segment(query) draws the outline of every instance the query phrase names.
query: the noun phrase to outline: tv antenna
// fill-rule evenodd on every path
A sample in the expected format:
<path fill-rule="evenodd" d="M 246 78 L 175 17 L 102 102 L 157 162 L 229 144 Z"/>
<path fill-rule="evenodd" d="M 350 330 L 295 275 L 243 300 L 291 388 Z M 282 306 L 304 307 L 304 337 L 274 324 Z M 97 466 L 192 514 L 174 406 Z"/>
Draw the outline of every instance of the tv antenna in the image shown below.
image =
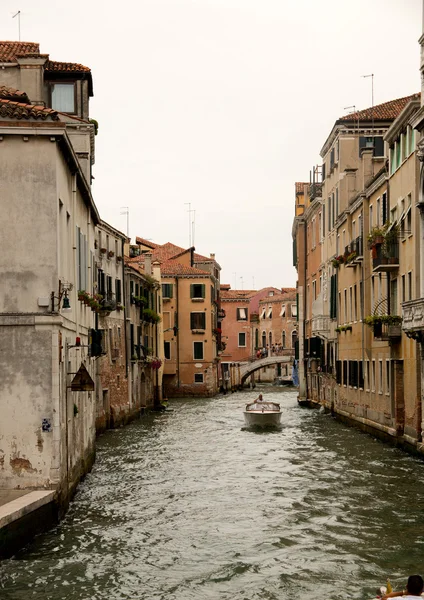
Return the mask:
<path fill-rule="evenodd" d="M 344 110 L 350 110 L 350 113 L 348 114 L 357 114 L 358 119 L 357 117 L 358 134 L 359 132 L 359 113 L 356 109 L 356 105 L 351 105 L 353 106 L 344 107 Z"/>
<path fill-rule="evenodd" d="M 362 78 L 371 78 L 371 89 L 372 101 L 371 112 L 372 130 L 372 134 L 374 134 L 374 74 L 372 73 L 373 74 L 363 75 Z"/>
<path fill-rule="evenodd" d="M 188 205 L 189 208 L 187 212 L 188 212 L 189 218 L 189 247 L 191 248 L 194 244 L 194 222 L 192 219 L 192 213 L 196 213 L 194 212 L 196 211 L 191 209 L 191 203 L 189 202 L 183 204 Z"/>
<path fill-rule="evenodd" d="M 19 10 L 11 17 L 13 18 L 18 17 L 18 29 L 19 41 L 21 41 L 21 26 L 20 19 L 21 11 Z"/>
<path fill-rule="evenodd" d="M 122 215 L 126 215 L 127 217 L 127 236 L 129 239 L 129 207 L 121 207 L 121 211 L 120 214 Z"/>

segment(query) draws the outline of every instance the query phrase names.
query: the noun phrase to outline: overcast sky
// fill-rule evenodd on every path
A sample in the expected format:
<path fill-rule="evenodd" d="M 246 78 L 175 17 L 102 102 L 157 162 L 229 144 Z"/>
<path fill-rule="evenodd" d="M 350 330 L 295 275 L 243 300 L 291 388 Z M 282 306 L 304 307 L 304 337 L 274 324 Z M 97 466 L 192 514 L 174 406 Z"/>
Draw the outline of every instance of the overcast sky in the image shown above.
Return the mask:
<path fill-rule="evenodd" d="M 57 0 L 46 9 L 35 5 L 32 0 L 0 0 L 0 39 L 18 40 L 18 22 L 11 15 L 21 9 L 21 40 L 37 42 L 52 60 L 79 62 L 93 69 L 94 93 L 90 108 L 91 116 L 99 121 L 93 193 L 102 218 L 126 233 L 126 219 L 120 207 L 129 206 L 131 238 L 137 235 L 162 243 L 169 241 L 184 247 L 189 245 L 188 202 L 195 211 L 195 247 L 200 254 L 214 253 L 222 268 L 221 281 L 238 288 L 295 286 L 296 275 L 292 265 L 292 229 L 295 181 L 309 180 L 309 170 L 320 161 L 319 152 L 335 120 L 354 104 L 359 110 L 371 105 L 371 80 L 360 77 L 374 72 L 375 104 L 420 91 L 418 38 L 421 34 L 421 0 L 140 0 L 113 2 L 106 0 Z"/>

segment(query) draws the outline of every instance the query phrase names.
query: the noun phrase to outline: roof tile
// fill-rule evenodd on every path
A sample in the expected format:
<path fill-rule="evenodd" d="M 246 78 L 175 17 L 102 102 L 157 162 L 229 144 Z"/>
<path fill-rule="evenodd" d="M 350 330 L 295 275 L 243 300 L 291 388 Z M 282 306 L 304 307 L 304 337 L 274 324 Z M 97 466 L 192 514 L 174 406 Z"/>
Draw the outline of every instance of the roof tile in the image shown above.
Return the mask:
<path fill-rule="evenodd" d="M 421 95 L 419 92 L 412 95 L 387 102 L 359 111 L 340 117 L 338 121 L 348 121 L 381 120 L 392 120 L 396 119 L 408 103 L 412 100 L 420 100 Z"/>
<path fill-rule="evenodd" d="M 53 121 L 60 121 L 57 112 L 52 109 L 41 106 L 34 106 L 34 105 L 17 102 L 0 98 L 0 117 L 17 119 L 19 120 L 23 119 L 27 120 L 31 118 L 45 120 L 49 118 Z"/>

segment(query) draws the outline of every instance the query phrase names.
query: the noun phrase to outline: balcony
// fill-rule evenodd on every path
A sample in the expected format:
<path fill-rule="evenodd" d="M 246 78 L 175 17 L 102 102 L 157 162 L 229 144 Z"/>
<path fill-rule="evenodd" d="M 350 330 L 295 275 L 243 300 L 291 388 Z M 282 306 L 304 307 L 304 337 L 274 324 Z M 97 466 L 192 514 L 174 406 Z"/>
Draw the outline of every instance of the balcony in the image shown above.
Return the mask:
<path fill-rule="evenodd" d="M 402 328 L 408 337 L 412 338 L 420 342 L 424 342 L 424 298 L 412 300 L 402 303 L 402 313 L 403 319 Z"/>
<path fill-rule="evenodd" d="M 397 242 L 388 243 L 384 242 L 385 243 L 375 245 L 372 249 L 373 272 L 390 272 L 399 269 L 399 246 Z"/>
<path fill-rule="evenodd" d="M 311 183 L 309 190 L 309 194 L 311 202 L 317 198 L 321 198 L 322 196 L 322 191 L 323 183 L 321 182 L 313 182 L 315 183 Z"/>
<path fill-rule="evenodd" d="M 117 305 L 115 297 L 115 294 L 114 294 L 110 292 L 105 292 L 103 297 L 100 302 L 101 306 L 101 312 L 106 312 L 108 313 L 116 310 Z"/>
<path fill-rule="evenodd" d="M 327 339 L 330 333 L 330 320 L 329 316 L 321 315 L 317 316 L 313 316 L 311 321 L 312 329 L 312 335 L 318 337 Z"/>

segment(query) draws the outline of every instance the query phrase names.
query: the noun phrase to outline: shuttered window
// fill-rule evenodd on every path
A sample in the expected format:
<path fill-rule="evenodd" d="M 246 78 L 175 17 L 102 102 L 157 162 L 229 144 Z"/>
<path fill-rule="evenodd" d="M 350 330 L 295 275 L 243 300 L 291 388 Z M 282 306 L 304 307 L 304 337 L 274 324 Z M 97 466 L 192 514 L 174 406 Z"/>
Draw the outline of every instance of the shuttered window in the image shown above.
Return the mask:
<path fill-rule="evenodd" d="M 205 297 L 205 284 L 191 284 L 190 287 L 190 297 L 193 299 L 204 299 Z"/>
<path fill-rule="evenodd" d="M 173 284 L 162 284 L 162 297 L 165 298 L 173 298 Z"/>
<path fill-rule="evenodd" d="M 190 315 L 190 327 L 193 331 L 193 329 L 198 329 L 205 330 L 206 316 L 204 312 L 191 312 Z"/>

